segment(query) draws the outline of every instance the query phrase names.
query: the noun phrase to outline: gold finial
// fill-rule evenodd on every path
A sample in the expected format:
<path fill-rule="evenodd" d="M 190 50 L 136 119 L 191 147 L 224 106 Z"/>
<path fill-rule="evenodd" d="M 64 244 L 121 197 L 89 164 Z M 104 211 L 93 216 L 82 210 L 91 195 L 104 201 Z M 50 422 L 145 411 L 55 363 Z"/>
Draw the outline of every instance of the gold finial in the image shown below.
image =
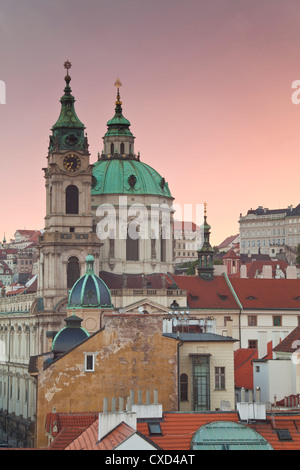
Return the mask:
<path fill-rule="evenodd" d="M 207 209 L 207 204 L 208 203 L 204 202 L 204 214 L 206 217 Z"/>
<path fill-rule="evenodd" d="M 117 88 L 117 100 L 115 104 L 117 105 L 121 105 L 122 103 L 120 99 L 119 89 L 122 85 L 122 84 L 119 78 L 117 78 L 114 84 Z"/>
<path fill-rule="evenodd" d="M 122 84 L 119 78 L 117 78 L 114 84 L 114 86 L 115 86 L 119 89 L 122 85 Z"/>
<path fill-rule="evenodd" d="M 68 76 L 68 71 L 71 67 L 72 65 L 70 61 L 68 59 L 64 64 L 64 68 L 68 69 L 67 70 L 67 74 Z"/>

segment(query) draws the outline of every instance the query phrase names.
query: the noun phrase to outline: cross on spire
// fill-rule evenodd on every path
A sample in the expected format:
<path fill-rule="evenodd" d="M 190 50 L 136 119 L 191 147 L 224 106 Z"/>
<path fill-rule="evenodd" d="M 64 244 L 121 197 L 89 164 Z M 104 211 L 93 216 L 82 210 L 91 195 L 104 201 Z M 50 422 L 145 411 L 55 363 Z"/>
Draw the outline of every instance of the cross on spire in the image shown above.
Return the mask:
<path fill-rule="evenodd" d="M 67 76 L 68 74 L 69 76 L 68 71 L 71 67 L 72 65 L 70 61 L 68 59 L 65 63 L 64 61 L 64 68 L 66 68 L 67 72 Z"/>

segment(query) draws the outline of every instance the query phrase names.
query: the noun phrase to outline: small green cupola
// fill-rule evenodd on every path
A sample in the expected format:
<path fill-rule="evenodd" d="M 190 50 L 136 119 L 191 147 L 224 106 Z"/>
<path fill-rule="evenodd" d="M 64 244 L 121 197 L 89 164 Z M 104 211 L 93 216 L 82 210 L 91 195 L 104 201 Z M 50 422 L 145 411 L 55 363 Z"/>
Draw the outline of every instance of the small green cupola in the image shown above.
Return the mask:
<path fill-rule="evenodd" d="M 71 92 L 70 84 L 71 78 L 69 74 L 69 70 L 71 63 L 67 60 L 64 65 L 67 70 L 67 74 L 65 78 L 66 85 L 64 89 L 64 95 L 60 98 L 61 106 L 61 111 L 58 119 L 52 128 L 52 134 L 50 137 L 49 151 L 64 150 L 78 150 L 85 151 L 87 148 L 87 139 L 84 134 L 85 126 L 79 119 L 76 113 L 74 103 L 75 103 L 75 99 Z"/>
<path fill-rule="evenodd" d="M 88 332 L 82 327 L 81 328 L 82 319 L 74 314 L 64 319 L 66 326 L 59 331 L 54 338 L 52 345 L 52 349 L 53 353 L 58 354 L 62 354 L 67 352 L 80 343 L 85 340 L 90 336 Z"/>
<path fill-rule="evenodd" d="M 207 222 L 207 205 L 205 202 L 204 207 L 204 222 L 201 228 L 203 232 L 203 244 L 201 248 L 197 250 L 198 254 L 198 275 L 201 279 L 210 280 L 214 279 L 214 270 L 213 263 L 214 253 L 213 249 L 210 244 L 210 232 L 211 226 Z"/>
<path fill-rule="evenodd" d="M 97 276 L 94 271 L 94 257 L 91 255 L 87 255 L 86 260 L 86 273 L 76 281 L 69 294 L 68 308 L 77 308 L 81 309 L 92 308 L 99 308 L 112 309 L 113 307 L 110 291 L 104 281 Z"/>
<path fill-rule="evenodd" d="M 123 116 L 122 102 L 120 96 L 120 88 L 122 84 L 118 78 L 114 84 L 117 88 L 117 95 L 115 105 L 115 113 L 112 119 L 107 122 L 107 131 L 104 136 L 103 139 L 104 146 L 100 159 L 137 159 L 140 158 L 134 154 L 134 137 L 130 129 L 130 121 Z"/>

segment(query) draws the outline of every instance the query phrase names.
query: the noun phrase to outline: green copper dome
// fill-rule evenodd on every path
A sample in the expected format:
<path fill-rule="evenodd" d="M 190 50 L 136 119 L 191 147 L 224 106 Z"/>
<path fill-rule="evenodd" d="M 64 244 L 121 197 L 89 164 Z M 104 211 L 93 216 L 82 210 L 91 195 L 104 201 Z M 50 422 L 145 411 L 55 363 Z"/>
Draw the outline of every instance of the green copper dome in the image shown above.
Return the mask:
<path fill-rule="evenodd" d="M 94 273 L 94 258 L 91 254 L 86 257 L 86 273 L 78 279 L 71 290 L 69 295 L 68 308 L 113 308 L 110 291 L 106 284 Z"/>
<path fill-rule="evenodd" d="M 103 138 L 104 146 L 101 156 L 98 153 L 98 161 L 93 166 L 93 180 L 91 192 L 92 196 L 106 194 L 151 195 L 155 195 L 167 197 L 172 197 L 168 185 L 163 177 L 150 166 L 140 161 L 140 154 L 136 155 L 134 151 L 134 137 L 129 128 L 131 123 L 123 116 L 122 103 L 120 97 L 119 88 L 122 84 L 118 78 L 115 83 L 117 89 L 117 98 L 115 104 L 115 116 L 107 122 L 107 132 Z"/>
<path fill-rule="evenodd" d="M 168 197 L 172 197 L 168 185 L 158 172 L 148 165 L 137 160 L 131 159 L 120 159 L 116 158 L 111 160 L 100 160 L 94 164 L 93 175 L 93 186 L 91 191 L 92 195 L 105 194 L 124 194 L 156 195 Z"/>

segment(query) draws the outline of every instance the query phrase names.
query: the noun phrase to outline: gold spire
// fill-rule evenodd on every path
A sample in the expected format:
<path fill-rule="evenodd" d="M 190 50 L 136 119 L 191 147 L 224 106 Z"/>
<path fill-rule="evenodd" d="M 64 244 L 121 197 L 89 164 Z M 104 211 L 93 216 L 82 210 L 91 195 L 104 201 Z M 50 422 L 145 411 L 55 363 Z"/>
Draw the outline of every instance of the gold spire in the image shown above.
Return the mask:
<path fill-rule="evenodd" d="M 122 85 L 122 84 L 119 78 L 117 78 L 114 84 L 115 87 L 117 87 L 117 100 L 115 104 L 117 105 L 121 105 L 122 103 L 120 99 L 119 89 Z"/>
<path fill-rule="evenodd" d="M 204 213 L 205 217 L 207 213 L 207 204 L 208 203 L 204 202 Z"/>

